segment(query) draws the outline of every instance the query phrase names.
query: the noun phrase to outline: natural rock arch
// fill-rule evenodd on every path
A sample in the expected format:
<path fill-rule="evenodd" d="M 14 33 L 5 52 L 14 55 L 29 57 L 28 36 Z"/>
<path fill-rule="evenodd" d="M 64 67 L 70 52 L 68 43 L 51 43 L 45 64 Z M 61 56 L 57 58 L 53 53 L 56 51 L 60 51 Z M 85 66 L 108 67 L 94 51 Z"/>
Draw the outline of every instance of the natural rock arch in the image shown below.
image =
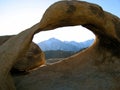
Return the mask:
<path fill-rule="evenodd" d="M 120 52 L 119 54 L 120 48 L 120 19 L 117 17 L 109 13 L 104 11 L 98 6 L 94 4 L 89 3 L 80 1 L 59 1 L 48 8 L 43 16 L 42 20 L 39 23 L 15 36 L 10 39 L 1 46 L 0 47 L 0 56 L 1 54 L 0 61 L 0 89 L 3 90 L 6 88 L 6 90 L 9 90 L 10 88 L 14 88 L 14 85 L 9 83 L 11 80 L 9 72 L 12 67 L 16 61 L 16 57 L 17 58 L 21 57 L 23 53 L 25 53 L 32 40 L 34 34 L 38 32 L 53 29 L 60 27 L 67 26 L 82 25 L 85 27 L 90 29 L 96 36 L 96 40 L 93 46 L 92 46 L 83 52 L 79 53 L 76 55 L 72 57 L 66 59 L 58 63 L 51 65 L 46 66 L 34 71 L 29 74 L 25 76 L 19 77 L 14 77 L 16 88 L 19 90 L 27 90 L 25 89 L 34 90 L 40 90 L 38 89 L 45 90 L 63 90 L 61 89 L 70 90 L 80 90 L 78 89 L 85 90 L 119 90 L 120 88 L 119 83 L 120 85 Z M 14 46 L 12 48 L 8 48 L 12 46 Z M 11 54 L 15 54 L 13 55 L 11 57 Z"/>

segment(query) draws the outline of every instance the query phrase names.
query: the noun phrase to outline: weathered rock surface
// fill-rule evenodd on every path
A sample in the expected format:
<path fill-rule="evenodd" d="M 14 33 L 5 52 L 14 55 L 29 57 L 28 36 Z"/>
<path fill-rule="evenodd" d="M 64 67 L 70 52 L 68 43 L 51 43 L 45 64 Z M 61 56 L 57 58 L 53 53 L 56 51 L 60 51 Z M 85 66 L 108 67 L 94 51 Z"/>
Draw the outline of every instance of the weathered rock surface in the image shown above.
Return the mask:
<path fill-rule="evenodd" d="M 18 90 L 72 90 L 120 90 L 120 19 L 117 17 L 109 13 L 102 10 L 102 8 L 94 4 L 89 3 L 80 1 L 61 1 L 54 4 L 48 8 L 43 16 L 42 20 L 37 24 L 31 28 L 19 34 L 8 41 L 1 47 L 0 46 L 1 51 L 0 51 L 1 55 L 0 60 L 0 77 L 3 77 L 0 80 L 0 85 L 7 87 L 12 86 L 12 84 L 7 85 L 5 80 L 6 78 L 4 75 L 7 75 L 7 78 L 8 78 L 8 74 L 11 68 L 18 57 L 23 53 L 25 53 L 24 49 L 27 49 L 28 46 L 32 40 L 33 35 L 38 32 L 53 29 L 60 27 L 69 26 L 81 25 L 89 29 L 96 35 L 96 39 L 93 45 L 89 48 L 79 53 L 60 62 L 42 67 L 37 70 L 33 71 L 29 74 L 24 76 L 18 76 L 14 77 L 15 85 L 17 89 Z M 17 48 L 17 51 L 15 47 L 8 50 L 6 49 L 7 47 L 15 44 L 15 41 L 20 41 Z M 9 52 L 15 55 L 13 56 L 9 56 L 9 60 L 4 56 L 9 54 Z M 1 52 L 3 52 L 4 50 L 5 54 L 3 55 Z M 17 52 L 16 53 L 11 51 L 15 50 Z M 5 63 L 9 61 L 10 62 L 6 64 Z M 9 90 L 11 89 L 7 89 L 5 90 Z M 12 43 L 9 42 L 12 41 Z M 3 80 L 5 81 L 1 82 Z M 25 42 L 27 43 L 22 43 Z M 21 43 L 21 48 L 20 46 Z M 9 82 L 11 81 L 10 79 Z M 5 89 L 0 89 L 3 90 Z"/>
<path fill-rule="evenodd" d="M 2 45 L 4 43 L 13 36 L 15 35 L 7 35 L 5 36 L 0 36 L 0 45 Z"/>
<path fill-rule="evenodd" d="M 17 35 L 12 37 L 5 42 L 5 43 L 0 46 L 0 90 L 15 90 L 15 87 L 12 79 L 10 73 L 10 71 L 13 66 L 17 61 L 18 59 L 24 55 L 29 48 L 30 45 L 32 41 L 33 35 L 35 34 L 36 30 L 40 29 L 39 28 L 39 24 L 37 24 L 32 27 L 22 32 Z"/>
<path fill-rule="evenodd" d="M 40 66 L 45 64 L 45 56 L 41 49 L 40 50 L 39 46 L 34 43 L 31 43 L 30 47 L 26 53 L 23 57 L 19 58 L 15 65 L 14 64 L 13 69 L 17 69 L 19 71 L 26 71 L 26 72 Z"/>
<path fill-rule="evenodd" d="M 30 46 L 28 50 L 24 55 L 23 57 L 20 57 L 12 68 L 12 72 L 15 73 L 21 71 L 23 72 L 24 70 L 26 72 L 30 70 L 40 66 L 44 64 L 45 64 L 45 56 L 41 49 L 40 49 L 38 45 L 33 42 L 30 44 Z M 2 45 L 4 43 L 14 35 L 10 36 L 0 36 L 0 45 Z"/>

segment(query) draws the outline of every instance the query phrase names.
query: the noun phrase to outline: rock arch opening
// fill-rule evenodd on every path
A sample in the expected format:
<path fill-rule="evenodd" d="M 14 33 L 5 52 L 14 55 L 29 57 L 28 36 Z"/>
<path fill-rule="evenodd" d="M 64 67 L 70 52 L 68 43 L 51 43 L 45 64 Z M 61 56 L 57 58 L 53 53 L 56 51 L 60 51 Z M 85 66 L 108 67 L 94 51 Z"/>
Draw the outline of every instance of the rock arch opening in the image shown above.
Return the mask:
<path fill-rule="evenodd" d="M 57 28 L 58 29 L 47 31 L 41 32 L 34 36 L 33 41 L 34 42 L 36 42 L 40 48 L 44 51 L 46 58 L 47 62 L 53 62 L 58 60 L 62 60 L 82 51 L 86 49 L 92 45 L 94 41 L 95 37 L 95 36 L 89 29 L 85 28 L 84 27 L 80 25 L 81 26 L 73 26 Z"/>

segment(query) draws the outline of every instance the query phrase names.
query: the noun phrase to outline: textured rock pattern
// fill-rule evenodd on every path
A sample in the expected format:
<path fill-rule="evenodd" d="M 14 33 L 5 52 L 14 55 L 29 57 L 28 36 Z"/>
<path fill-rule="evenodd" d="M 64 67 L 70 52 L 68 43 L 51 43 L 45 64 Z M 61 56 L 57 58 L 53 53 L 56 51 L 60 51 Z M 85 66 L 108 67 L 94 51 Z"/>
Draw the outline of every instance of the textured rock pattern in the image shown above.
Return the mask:
<path fill-rule="evenodd" d="M 0 85 L 1 90 L 5 90 L 4 89 L 2 88 L 11 86 L 12 89 L 13 84 L 12 83 L 6 84 L 6 77 L 8 82 L 12 81 L 8 79 L 10 74 L 8 74 L 11 68 L 14 64 L 15 61 L 16 63 L 16 58 L 20 57 L 24 52 L 25 54 L 25 49 L 27 50 L 28 45 L 31 43 L 33 35 L 38 32 L 53 29 L 60 27 L 69 26 L 81 25 L 89 29 L 96 35 L 96 39 L 93 45 L 89 48 L 84 51 L 55 64 L 45 66 L 34 71 L 27 75 L 23 76 L 18 76 L 14 77 L 15 85 L 17 89 L 18 90 L 27 90 L 25 89 L 34 90 L 87 90 L 120 90 L 120 19 L 117 17 L 107 12 L 103 11 L 101 7 L 97 5 L 85 2 L 79 1 L 59 1 L 48 8 L 43 16 L 42 20 L 37 24 L 29 29 L 22 32 L 5 43 L 0 48 L 1 57 L 0 58 L 0 77 L 2 77 L 2 79 L 0 79 Z M 16 40 L 16 42 L 20 41 L 15 45 L 18 45 L 17 50 L 15 47 L 8 50 L 8 46 L 14 45 Z M 11 52 L 15 55 L 11 56 L 7 55 Z M 5 55 L 9 56 L 9 61 L 8 59 L 4 56 Z M 6 89 L 6 90 L 10 90 L 11 89 Z M 12 52 L 13 50 L 16 52 Z M 6 52 L 3 54 L 1 53 Z"/>
<path fill-rule="evenodd" d="M 24 56 L 19 58 L 15 64 L 12 69 L 12 70 L 14 74 L 14 70 L 21 71 L 28 71 L 35 68 L 36 67 L 40 66 L 44 64 L 45 64 L 45 56 L 41 49 L 40 49 L 38 45 L 32 42 L 30 45 L 29 49 L 28 50 L 24 55 Z M 12 37 L 13 37 L 13 35 L 11 36 L 0 36 L 0 45 L 1 45 L 6 42 L 6 41 Z"/>
<path fill-rule="evenodd" d="M 29 49 L 23 57 L 19 58 L 15 65 L 14 64 L 13 68 L 18 70 L 21 71 L 28 71 L 40 66 L 45 64 L 45 55 L 44 54 L 39 47 L 39 46 L 34 43 L 31 43 L 30 48 Z"/>

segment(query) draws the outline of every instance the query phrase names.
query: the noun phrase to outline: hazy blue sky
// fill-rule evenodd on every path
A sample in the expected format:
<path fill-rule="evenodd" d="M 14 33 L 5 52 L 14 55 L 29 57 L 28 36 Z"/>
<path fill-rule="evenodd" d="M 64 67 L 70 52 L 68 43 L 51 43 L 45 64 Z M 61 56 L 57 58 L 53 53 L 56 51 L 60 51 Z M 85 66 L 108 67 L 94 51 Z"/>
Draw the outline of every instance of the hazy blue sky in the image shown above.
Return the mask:
<path fill-rule="evenodd" d="M 16 34 L 30 27 L 40 21 L 41 18 L 46 9 L 52 4 L 59 0 L 0 0 L 0 35 L 9 35 Z M 84 28 L 81 28 L 81 26 L 76 26 L 78 27 L 60 28 L 59 29 L 52 31 L 54 30 L 50 31 L 42 32 L 36 35 L 35 36 L 34 41 L 37 42 L 45 40 L 51 37 L 55 37 L 64 41 L 65 40 L 74 40 L 80 42 L 78 41 L 83 41 L 87 39 L 95 37 L 93 35 L 93 34 Z M 83 0 L 85 1 L 95 3 L 101 6 L 104 10 L 112 13 L 120 17 L 120 4 L 119 6 L 120 1 L 118 0 Z"/>

